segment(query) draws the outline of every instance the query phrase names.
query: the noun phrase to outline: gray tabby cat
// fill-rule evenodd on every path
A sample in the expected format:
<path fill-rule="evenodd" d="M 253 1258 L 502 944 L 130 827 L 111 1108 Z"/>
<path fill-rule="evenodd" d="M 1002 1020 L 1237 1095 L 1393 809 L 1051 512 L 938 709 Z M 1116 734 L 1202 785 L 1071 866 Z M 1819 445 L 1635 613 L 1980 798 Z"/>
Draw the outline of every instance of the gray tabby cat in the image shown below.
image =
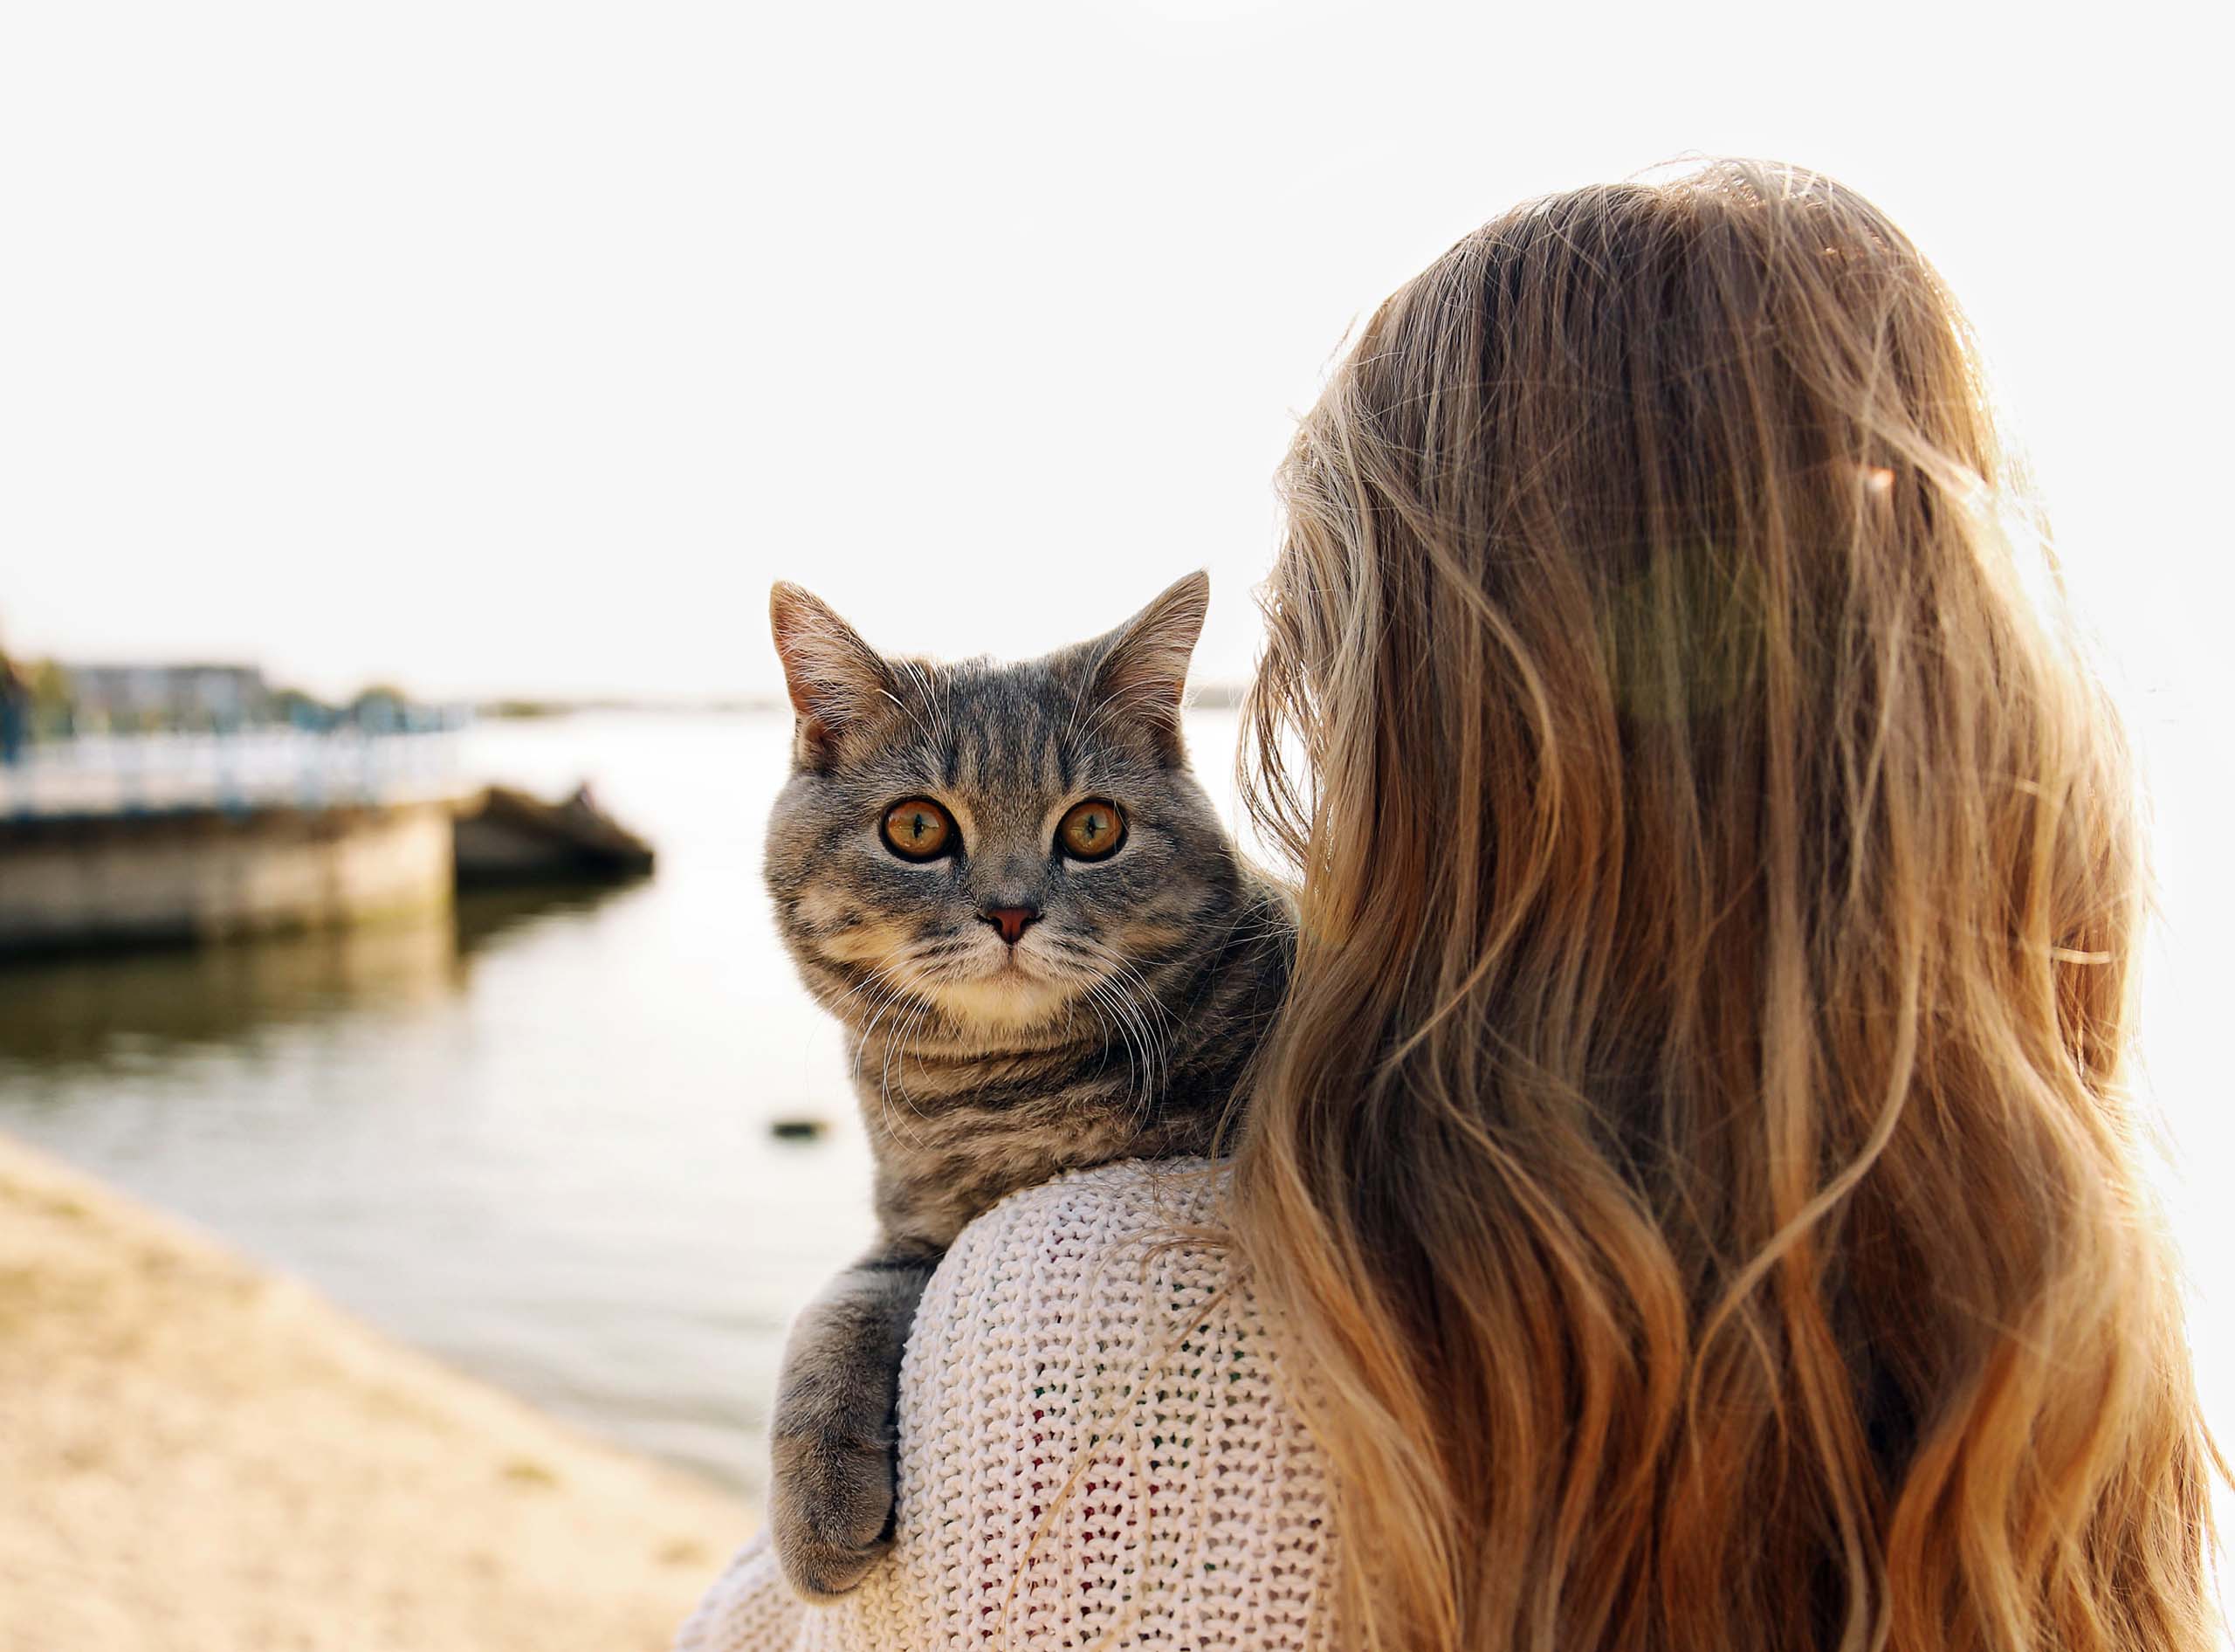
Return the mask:
<path fill-rule="evenodd" d="M 849 1592 L 891 1540 L 897 1375 L 924 1284 L 961 1227 L 1007 1194 L 1077 1167 L 1207 1153 L 1285 983 L 1294 928 L 1283 897 L 1240 860 L 1186 765 L 1179 716 L 1185 673 L 1207 607 L 1208 578 L 1195 574 L 1109 635 L 1024 664 L 938 664 L 881 657 L 828 607 L 794 585 L 774 588 L 771 621 L 797 717 L 792 774 L 773 811 L 765 871 L 782 933 L 810 991 L 843 1022 L 875 1163 L 878 1242 L 804 1311 L 787 1345 L 772 1429 L 772 1531 L 781 1566 L 798 1593 L 818 1600 Z"/>

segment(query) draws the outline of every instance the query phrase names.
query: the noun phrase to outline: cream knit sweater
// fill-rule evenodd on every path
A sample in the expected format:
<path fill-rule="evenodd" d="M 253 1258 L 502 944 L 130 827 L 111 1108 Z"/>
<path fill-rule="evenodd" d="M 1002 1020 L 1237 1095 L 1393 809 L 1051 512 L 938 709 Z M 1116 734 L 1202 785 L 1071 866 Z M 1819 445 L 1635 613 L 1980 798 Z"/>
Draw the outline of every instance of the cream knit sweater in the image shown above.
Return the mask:
<path fill-rule="evenodd" d="M 1200 1161 L 1106 1166 L 1013 1195 L 966 1229 L 928 1284 L 900 1379 L 897 1536 L 893 1552 L 842 1602 L 810 1609 L 790 1595 L 763 1540 L 743 1550 L 680 1633 L 676 1652 L 944 1652 L 1147 1648 L 1276 1652 L 1326 1647 L 1333 1573 L 1324 1464 L 1287 1404 L 1260 1318 L 1246 1291 L 1228 1288 L 1225 1260 L 1214 1247 L 1166 1242 L 1177 1224 L 1203 1222 L 1214 1208 L 1217 1174 Z"/>

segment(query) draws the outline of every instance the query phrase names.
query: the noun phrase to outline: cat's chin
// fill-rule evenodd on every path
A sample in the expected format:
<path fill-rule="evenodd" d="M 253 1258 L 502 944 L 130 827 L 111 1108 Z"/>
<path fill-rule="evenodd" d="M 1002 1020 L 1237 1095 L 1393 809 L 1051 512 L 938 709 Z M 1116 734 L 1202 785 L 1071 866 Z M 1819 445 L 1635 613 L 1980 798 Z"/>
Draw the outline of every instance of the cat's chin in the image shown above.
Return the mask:
<path fill-rule="evenodd" d="M 1065 1014 L 1073 995 L 1058 983 L 1011 967 L 976 979 L 943 981 L 928 994 L 958 1022 L 991 1031 L 1014 1031 L 1042 1025 Z"/>

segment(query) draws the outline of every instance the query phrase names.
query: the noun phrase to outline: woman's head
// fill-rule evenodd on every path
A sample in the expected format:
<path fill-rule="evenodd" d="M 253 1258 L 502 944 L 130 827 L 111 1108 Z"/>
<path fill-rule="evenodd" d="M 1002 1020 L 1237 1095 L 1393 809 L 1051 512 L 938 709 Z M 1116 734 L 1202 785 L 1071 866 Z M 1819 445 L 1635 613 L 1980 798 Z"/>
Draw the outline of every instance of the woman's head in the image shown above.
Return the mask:
<path fill-rule="evenodd" d="M 1266 595 L 1270 643 L 1251 706 L 1253 806 L 1303 871 L 1303 933 L 1291 1002 L 1266 1060 L 1240 1159 L 1238 1229 L 1269 1299 L 1316 1377 L 1310 1405 L 1345 1487 L 1345 1540 L 1372 1556 L 1365 1628 L 1392 1646 L 1688 1649 L 2188 1646 L 2202 1635 L 2203 1442 L 2162 1249 L 2146 1221 L 2119 1088 L 2142 881 L 2128 777 L 2115 722 L 2055 615 L 2046 547 L 2019 509 L 1962 315 L 1929 265 L 1884 216 L 1835 182 L 1779 166 L 1725 161 L 1526 204 L 1469 236 L 1381 306 L 1305 419 L 1282 474 L 1289 534 Z"/>

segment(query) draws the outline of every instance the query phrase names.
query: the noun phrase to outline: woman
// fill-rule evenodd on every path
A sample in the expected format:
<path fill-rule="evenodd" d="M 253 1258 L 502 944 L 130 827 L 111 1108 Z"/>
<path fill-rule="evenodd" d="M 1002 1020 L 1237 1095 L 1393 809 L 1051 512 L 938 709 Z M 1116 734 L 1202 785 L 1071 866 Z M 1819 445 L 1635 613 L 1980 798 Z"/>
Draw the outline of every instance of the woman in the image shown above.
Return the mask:
<path fill-rule="evenodd" d="M 2210 1471 L 2169 1257 L 2135 1165 L 2123 1077 L 2142 873 L 2128 771 L 2112 713 L 2047 607 L 2047 550 L 2018 511 L 1960 313 L 1898 230 L 1840 185 L 1782 167 L 1726 162 L 1524 205 L 1466 238 L 1382 306 L 1306 419 L 1283 472 L 1289 529 L 1267 598 L 1270 641 L 1248 713 L 1252 807 L 1301 873 L 1302 933 L 1294 984 L 1221 1184 L 1121 1167 L 1013 1199 L 964 1236 L 925 1304 L 904 1381 L 898 1547 L 856 1598 L 818 1615 L 788 1606 L 751 1552 L 685 1632 L 686 1647 L 1331 1646 L 1542 1652 L 2204 1648 Z M 1225 1236 L 1170 1237 L 1199 1215 Z"/>

